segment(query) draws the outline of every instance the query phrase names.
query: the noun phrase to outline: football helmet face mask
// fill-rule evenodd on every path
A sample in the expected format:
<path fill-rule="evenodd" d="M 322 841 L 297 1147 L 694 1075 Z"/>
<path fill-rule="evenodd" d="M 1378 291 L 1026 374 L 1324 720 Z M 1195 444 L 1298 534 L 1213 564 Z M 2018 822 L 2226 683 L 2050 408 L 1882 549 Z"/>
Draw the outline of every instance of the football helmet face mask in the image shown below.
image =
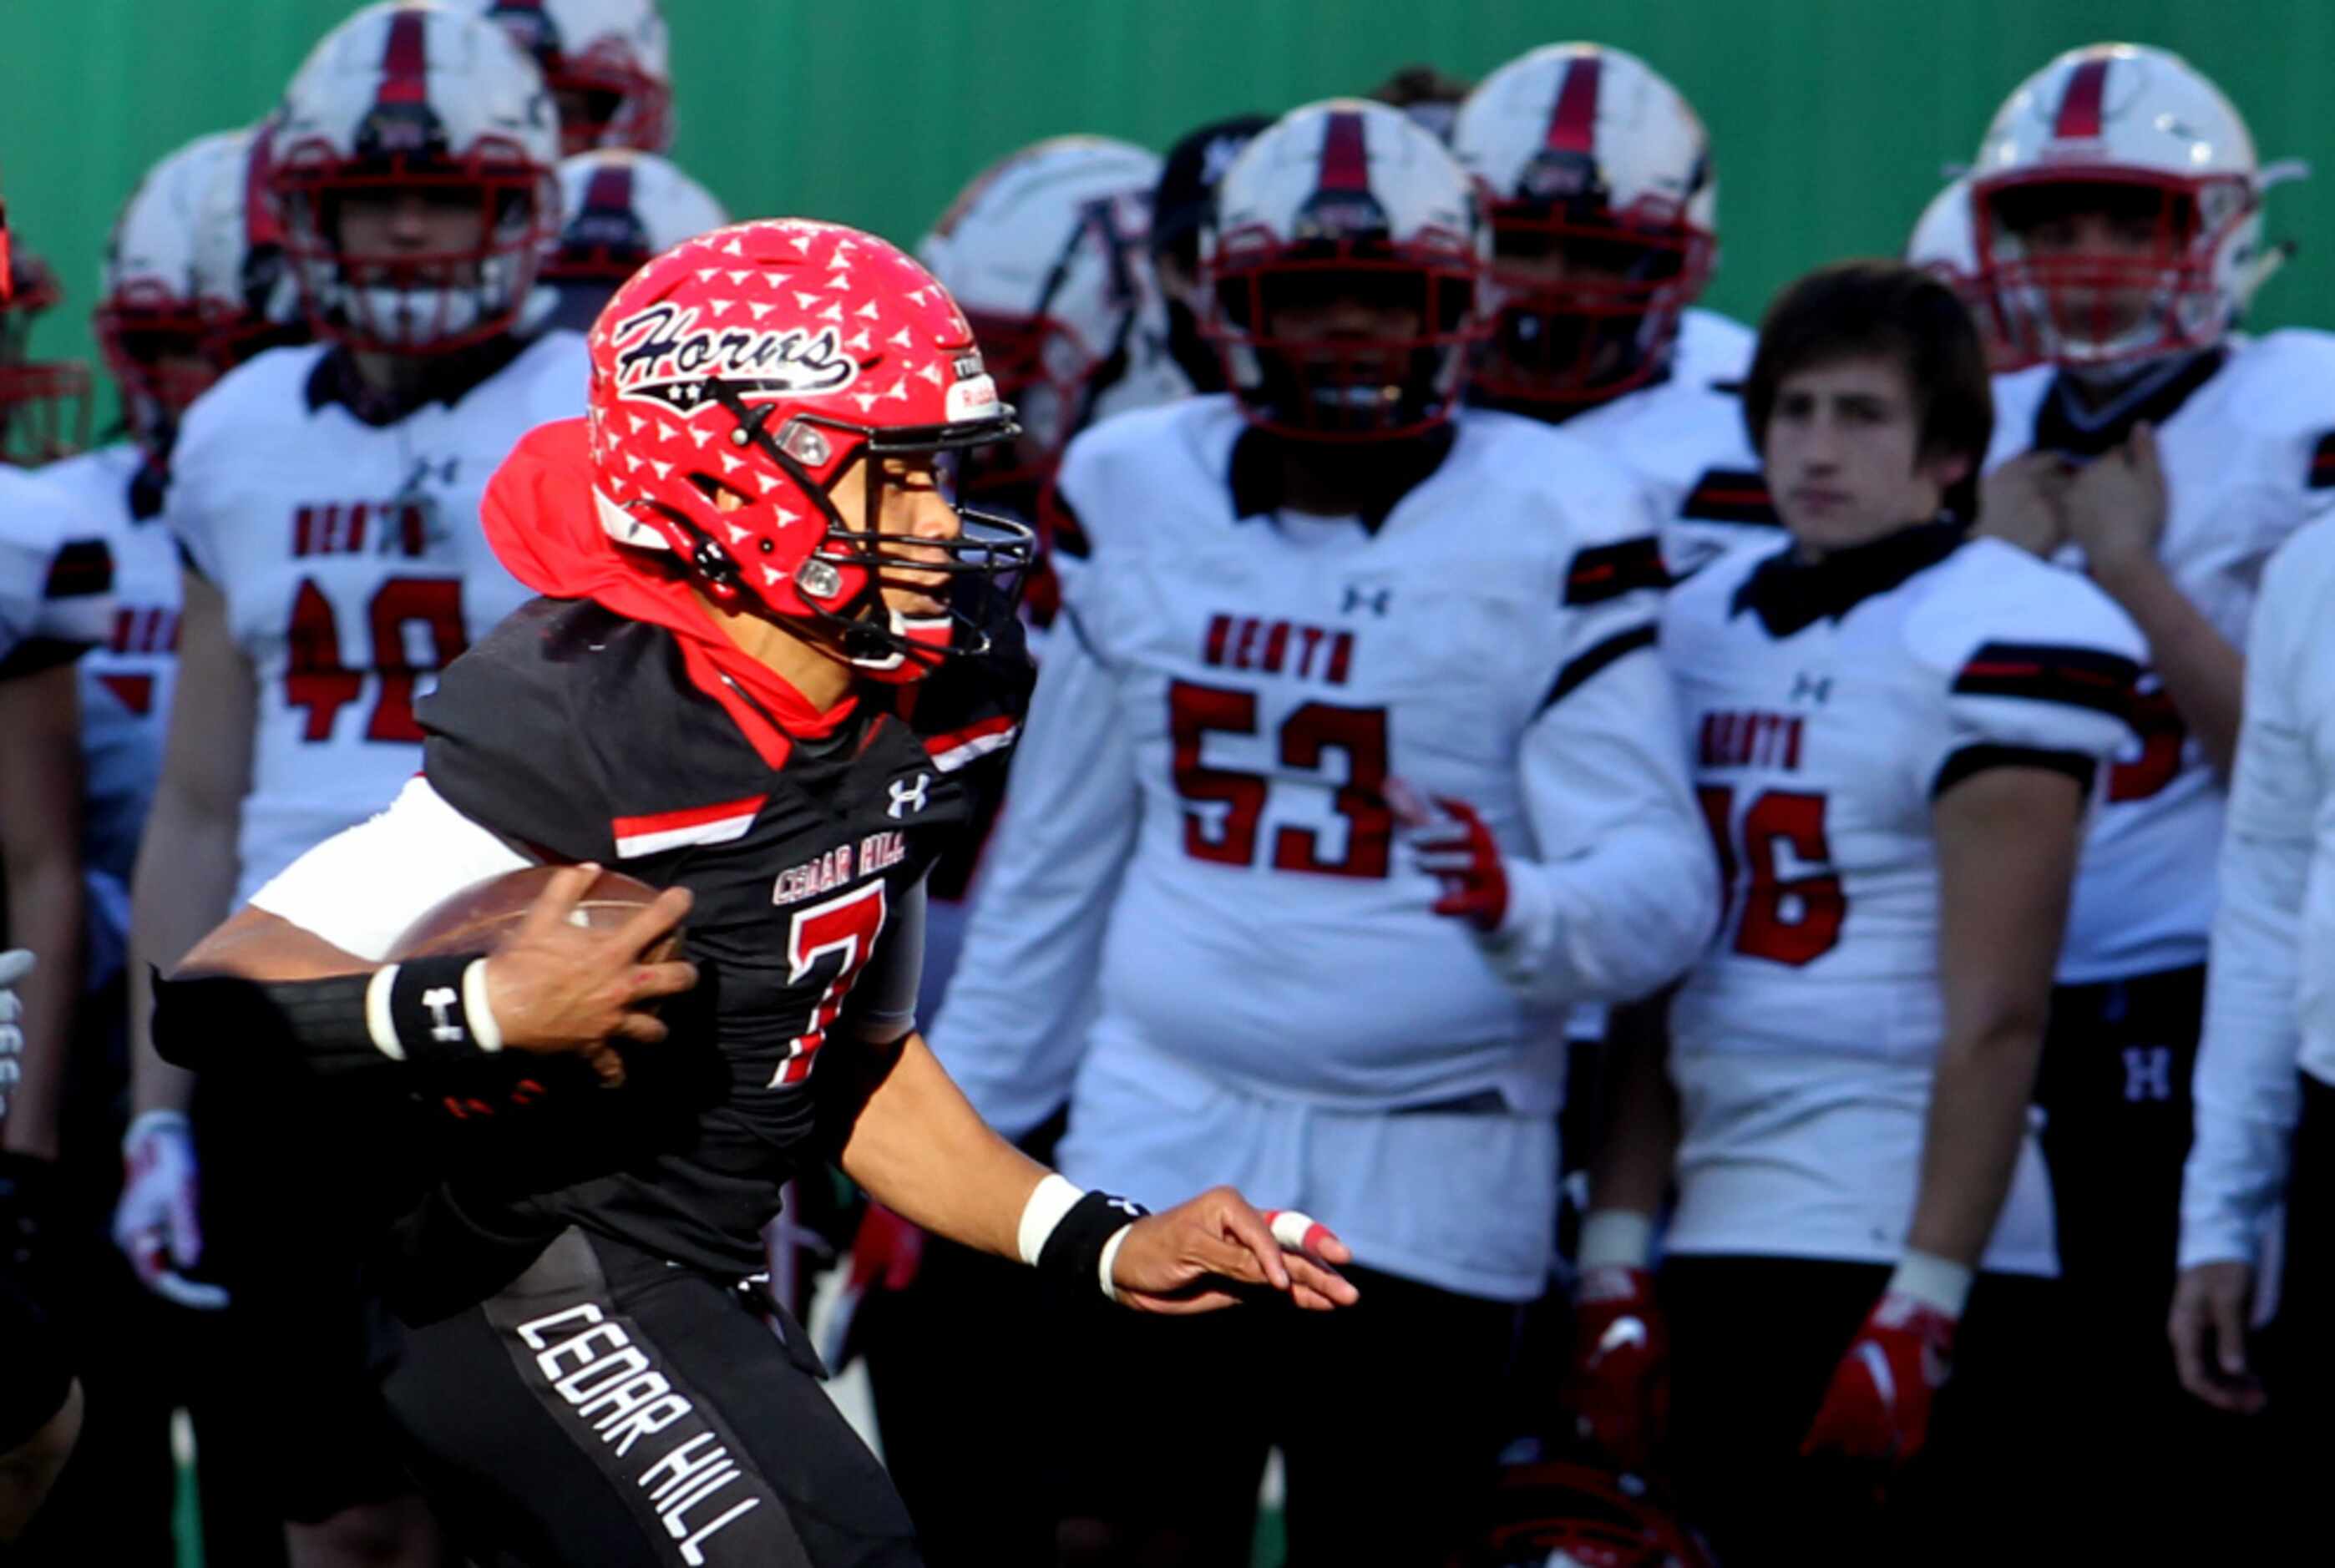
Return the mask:
<path fill-rule="evenodd" d="M 562 160 L 558 170 L 564 226 L 540 276 L 558 295 L 549 324 L 586 332 L 617 286 L 651 257 L 731 220 L 712 195 L 664 158 L 619 147 L 585 151 Z"/>
<path fill-rule="evenodd" d="M 1925 207 L 1908 240 L 1904 260 L 1933 273 L 1951 286 L 1970 311 L 1987 350 L 1990 370 L 2003 374 L 2036 363 L 2039 356 L 2002 316 L 1994 292 L 1987 287 L 1980 273 L 1972 223 L 1970 183 L 1966 176 L 1951 180 Z"/>
<path fill-rule="evenodd" d="M 2243 119 L 2214 85 L 2170 52 L 2141 46 L 2106 44 L 2069 51 L 2020 85 L 1995 115 L 1971 175 L 1978 270 L 2008 331 L 2055 363 L 2076 368 L 2130 363 L 2213 345 L 2233 327 L 2262 275 L 2261 195 L 2268 183 Z"/>
<path fill-rule="evenodd" d="M 919 247 L 919 256 L 957 300 L 973 327 L 999 395 L 1012 405 L 1022 433 L 1014 446 L 966 454 L 961 474 L 962 491 L 1029 516 L 1071 437 L 1090 421 L 1127 371 L 1143 316 L 1157 306 L 1146 251 L 1150 192 L 1158 181 L 1160 160 L 1142 149 L 1100 137 L 1071 136 L 1039 142 L 998 162 L 969 183 Z"/>
<path fill-rule="evenodd" d="M 596 148 L 626 148 L 661 153 L 670 146 L 672 117 L 668 33 L 655 0 L 469 0 L 478 13 L 501 25 L 518 45 L 536 61 L 558 111 L 561 155 L 571 156 Z"/>
<path fill-rule="evenodd" d="M 238 135 L 238 158 L 221 161 L 206 189 L 198 213 L 192 256 L 193 285 L 206 321 L 206 353 L 220 374 L 266 349 L 308 342 L 311 335 L 299 290 L 284 253 L 283 232 L 268 185 L 271 122 L 264 122 Z"/>
<path fill-rule="evenodd" d="M 718 605 L 759 613 L 829 641 L 859 672 L 884 682 L 915 681 L 948 654 L 985 653 L 1033 557 L 1034 534 L 1023 522 L 957 506 L 957 537 L 912 539 L 880 528 L 892 459 L 946 469 L 958 455 L 1015 439 L 1013 411 L 998 399 L 968 323 L 947 292 L 916 262 L 883 240 L 838 224 L 772 218 L 718 228 L 654 259 L 619 288 L 591 333 L 590 425 L 596 503 L 603 527 L 618 543 L 667 554 Z M 886 602 L 886 586 L 918 586 L 939 574 L 950 598 L 936 614 L 907 615 Z M 857 518 L 846 515 L 856 493 L 865 495 Z"/>
<path fill-rule="evenodd" d="M 101 298 L 92 315 L 92 327 L 103 360 L 120 392 L 123 413 L 133 438 L 153 456 L 166 452 L 178 416 L 217 378 L 220 368 L 208 357 L 213 319 L 195 280 L 194 255 L 206 198 L 214 180 L 239 173 L 246 162 L 248 132 L 230 131 L 206 136 L 174 151 L 148 171 L 115 221 L 104 256 Z"/>
<path fill-rule="evenodd" d="M 77 361 L 37 361 L 31 358 L 29 339 L 35 319 L 64 297 L 53 268 L 17 241 L 5 251 L 9 276 L 5 301 L 0 301 L 0 460 L 34 468 L 83 450 L 89 442 L 93 382 L 89 366 Z"/>
<path fill-rule="evenodd" d="M 1717 262 L 1717 196 L 1706 131 L 1695 111 L 1670 83 L 1632 54 L 1594 44 L 1570 44 L 1538 48 L 1488 76 L 1462 106 L 1453 132 L 1454 151 L 1489 190 L 1498 315 L 1492 342 L 1475 376 L 1477 388 L 1497 401 L 1557 412 L 1601 402 L 1666 373 L 1684 309 L 1702 292 Z"/>
<path fill-rule="evenodd" d="M 498 26 L 436 5 L 395 0 L 362 10 L 319 43 L 289 86 L 271 139 L 268 180 L 283 218 L 285 247 L 316 333 L 358 350 L 408 355 L 467 348 L 510 329 L 527 303 L 545 248 L 557 230 L 557 128 L 537 70 Z"/>
<path fill-rule="evenodd" d="M 1228 382 L 1250 422 L 1290 439 L 1320 441 L 1381 440 L 1419 435 L 1449 420 L 1463 392 L 1470 357 L 1486 331 L 1482 283 L 1489 239 L 1468 178 L 1439 141 L 1398 110 L 1360 100 L 1334 100 L 1293 110 L 1248 144 L 1220 180 L 1214 222 L 1202 234 L 1202 268 L 1211 309 L 1203 329 L 1223 356 Z"/>

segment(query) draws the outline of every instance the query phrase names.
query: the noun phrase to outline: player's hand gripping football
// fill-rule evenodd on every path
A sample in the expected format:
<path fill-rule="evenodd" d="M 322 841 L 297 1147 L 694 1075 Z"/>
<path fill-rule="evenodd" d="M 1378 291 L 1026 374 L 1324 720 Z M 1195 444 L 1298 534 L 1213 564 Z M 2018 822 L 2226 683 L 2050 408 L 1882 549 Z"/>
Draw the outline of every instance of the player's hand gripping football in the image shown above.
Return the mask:
<path fill-rule="evenodd" d="M 1958 1319 L 1907 1294 L 1892 1291 L 1877 1302 L 1836 1369 L 1822 1404 L 1801 1448 L 1805 1457 L 1830 1455 L 1882 1467 L 1877 1486 L 1915 1457 L 1925 1443 L 1934 1397 L 1949 1375 Z"/>
<path fill-rule="evenodd" d="M 1138 1311 L 1171 1314 L 1197 1313 L 1235 1305 L 1260 1286 L 1284 1293 L 1302 1310 L 1326 1311 L 1353 1304 L 1360 1293 L 1334 1267 L 1352 1261 L 1352 1251 L 1324 1226 L 1293 1210 L 1260 1214 L 1234 1188 L 1220 1186 L 1170 1209 L 1138 1219 L 1130 1226 L 1113 1260 L 1112 1282 L 1121 1302 Z"/>
<path fill-rule="evenodd" d="M 1584 1270 L 1575 1292 L 1574 1358 L 1560 1397 L 1584 1440 L 1611 1457 L 1623 1471 L 1645 1474 L 1667 1423 L 1670 1397 L 1667 1330 L 1654 1296 L 1652 1275 L 1646 1268 L 1608 1265 Z"/>
<path fill-rule="evenodd" d="M 655 1001 L 691 990 L 698 982 L 696 967 L 684 961 L 651 962 L 646 955 L 677 926 L 692 905 L 687 889 L 668 888 L 617 927 L 598 931 L 569 918 L 601 868 L 588 863 L 565 868 L 549 879 L 515 934 L 489 957 L 485 977 L 489 1004 L 505 1048 L 546 1054 L 572 1053 L 582 1055 L 608 1085 L 624 1082 L 624 1061 L 611 1041 L 659 1042 L 668 1027 L 648 1009 Z"/>

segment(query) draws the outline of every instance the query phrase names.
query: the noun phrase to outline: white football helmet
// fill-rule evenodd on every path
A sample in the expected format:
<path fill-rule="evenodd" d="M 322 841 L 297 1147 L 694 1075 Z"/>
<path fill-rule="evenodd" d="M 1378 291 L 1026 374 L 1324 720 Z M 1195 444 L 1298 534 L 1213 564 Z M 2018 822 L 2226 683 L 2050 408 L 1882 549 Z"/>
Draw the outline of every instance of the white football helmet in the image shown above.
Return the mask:
<path fill-rule="evenodd" d="M 2005 326 L 1991 290 L 1986 287 L 1980 273 L 1973 232 L 1970 180 L 1966 175 L 1953 179 L 1926 205 L 1908 239 L 1904 258 L 1909 264 L 1930 271 L 1950 286 L 1969 308 L 1987 349 L 1990 368 L 1999 374 L 2036 362 L 2033 353 Z"/>
<path fill-rule="evenodd" d="M 1552 411 L 1598 403 L 1665 373 L 1685 310 L 1708 283 L 1717 255 L 1717 189 L 1705 129 L 1693 109 L 1671 83 L 1631 53 L 1589 43 L 1544 45 L 1499 68 L 1460 107 L 1452 145 L 1462 164 L 1488 188 L 1499 306 L 1493 344 L 1476 376 L 1478 389 L 1498 401 Z"/>
<path fill-rule="evenodd" d="M 221 369 L 208 358 L 210 320 L 196 282 L 194 258 L 206 199 L 213 182 L 225 176 L 239 178 L 247 160 L 249 131 L 225 131 L 204 136 L 171 152 L 148 170 L 117 218 L 102 260 L 100 299 L 92 314 L 92 329 L 102 357 L 120 391 L 123 416 L 134 438 L 154 454 L 165 451 L 175 419 L 216 379 Z"/>
<path fill-rule="evenodd" d="M 221 374 L 267 348 L 307 342 L 310 333 L 299 290 L 285 255 L 283 229 L 268 181 L 273 121 L 265 121 L 237 136 L 237 157 L 218 162 L 203 193 L 197 214 L 192 255 L 192 284 L 207 322 L 207 353 Z"/>
<path fill-rule="evenodd" d="M 1975 247 L 1980 271 L 2005 322 L 2055 363 L 2080 366 L 2140 360 L 2215 344 L 2232 328 L 2262 276 L 2262 193 L 2283 170 L 2262 171 L 2243 120 L 2217 88 L 2178 56 L 2154 47 L 2107 43 L 2067 52 L 2020 86 L 1997 112 L 1971 173 Z M 2041 234 L 2059 215 L 2105 206 L 2127 227 L 2154 229 L 2148 247 L 2081 248 L 2080 236 L 2056 242 Z"/>
<path fill-rule="evenodd" d="M 1342 98 L 1293 109 L 1249 142 L 1216 187 L 1216 214 L 1202 234 L 1201 267 L 1212 296 L 1203 329 L 1223 355 L 1228 382 L 1251 422 L 1287 437 L 1322 440 L 1369 440 L 1421 433 L 1450 418 L 1464 391 L 1469 358 L 1487 329 L 1484 282 L 1491 240 L 1468 177 L 1440 141 L 1398 109 Z M 1342 332 L 1292 334 L 1277 322 L 1286 309 L 1348 300 L 1416 322 L 1404 335 L 1357 338 Z"/>
<path fill-rule="evenodd" d="M 661 153 L 670 146 L 672 117 L 668 33 L 656 0 L 457 0 L 460 4 L 501 24 L 518 44 L 536 60 L 558 111 L 563 156 L 601 147 L 624 147 Z"/>
<path fill-rule="evenodd" d="M 1022 149 L 992 165 L 967 185 L 918 246 L 918 255 L 964 310 L 1001 396 L 1014 407 L 1023 434 L 987 463 L 970 454 L 961 487 L 1027 511 L 1072 436 L 1105 410 L 1104 401 L 1121 386 L 1132 363 L 1148 355 L 1139 332 L 1157 302 L 1148 256 L 1150 200 L 1162 164 L 1158 156 L 1124 141 L 1083 135 L 1053 138 Z"/>
<path fill-rule="evenodd" d="M 538 71 L 499 26 L 423 0 L 386 0 L 361 10 L 325 37 L 296 74 L 276 119 L 267 179 L 282 214 L 286 250 L 317 334 L 361 349 L 411 354 L 459 349 L 507 331 L 526 304 L 545 249 L 558 229 L 557 126 Z M 450 208 L 476 212 L 476 237 L 459 244 L 416 246 L 387 241 L 361 252 L 344 238 L 345 210 L 355 200 L 382 208 L 416 197 L 427 223 L 440 228 Z"/>
<path fill-rule="evenodd" d="M 614 147 L 591 150 L 564 159 L 557 168 L 564 226 L 542 268 L 542 280 L 557 289 L 558 302 L 551 324 L 586 331 L 610 295 L 649 258 L 732 220 L 717 198 L 668 160 L 656 154 Z"/>

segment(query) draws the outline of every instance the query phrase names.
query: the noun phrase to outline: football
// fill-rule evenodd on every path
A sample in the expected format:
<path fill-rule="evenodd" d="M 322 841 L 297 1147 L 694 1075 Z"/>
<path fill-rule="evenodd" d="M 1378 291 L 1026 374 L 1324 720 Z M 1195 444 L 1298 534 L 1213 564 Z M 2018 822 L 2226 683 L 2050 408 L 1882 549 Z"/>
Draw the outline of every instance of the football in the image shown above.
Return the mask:
<path fill-rule="evenodd" d="M 451 895 L 415 919 L 400 935 L 387 956 L 398 960 L 494 951 L 517 928 L 559 866 L 543 866 L 510 872 L 476 883 Z M 570 920 L 595 928 L 615 928 L 656 897 L 659 890 L 622 873 L 602 870 L 571 912 Z M 650 962 L 661 962 L 675 955 L 683 934 L 678 927 L 644 956 Z"/>

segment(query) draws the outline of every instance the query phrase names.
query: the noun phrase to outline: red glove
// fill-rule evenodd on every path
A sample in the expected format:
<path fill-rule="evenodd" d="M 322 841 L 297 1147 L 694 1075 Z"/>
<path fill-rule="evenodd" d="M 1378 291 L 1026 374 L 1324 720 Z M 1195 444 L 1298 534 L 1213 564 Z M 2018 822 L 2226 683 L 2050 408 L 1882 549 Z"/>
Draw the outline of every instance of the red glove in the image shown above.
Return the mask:
<path fill-rule="evenodd" d="M 925 1233 L 885 1206 L 871 1200 L 863 1217 L 850 1253 L 848 1288 L 857 1293 L 879 1283 L 882 1290 L 901 1291 L 913 1282 L 920 1267 Z"/>
<path fill-rule="evenodd" d="M 1934 1394 L 1948 1378 L 1958 1319 L 1909 1295 L 1891 1291 L 1875 1307 L 1836 1370 L 1820 1408 L 1801 1448 L 1802 1456 L 1836 1455 L 1899 1468 L 1917 1455 L 1925 1442 Z"/>
<path fill-rule="evenodd" d="M 1417 865 L 1441 879 L 1445 895 L 1431 907 L 1437 915 L 1467 918 L 1484 933 L 1497 931 L 1506 915 L 1509 899 L 1508 882 L 1498 846 L 1475 808 L 1451 797 L 1436 797 L 1430 812 L 1416 793 L 1398 780 L 1390 779 L 1384 793 L 1398 817 L 1410 827 Z"/>
<path fill-rule="evenodd" d="M 1671 1396 L 1666 1325 L 1654 1301 L 1652 1273 L 1642 1268 L 1610 1265 L 1588 1269 L 1580 1277 L 1574 1305 L 1574 1351 L 1561 1398 L 1583 1438 L 1609 1455 L 1622 1470 L 1643 1475 L 1666 1428 Z"/>

